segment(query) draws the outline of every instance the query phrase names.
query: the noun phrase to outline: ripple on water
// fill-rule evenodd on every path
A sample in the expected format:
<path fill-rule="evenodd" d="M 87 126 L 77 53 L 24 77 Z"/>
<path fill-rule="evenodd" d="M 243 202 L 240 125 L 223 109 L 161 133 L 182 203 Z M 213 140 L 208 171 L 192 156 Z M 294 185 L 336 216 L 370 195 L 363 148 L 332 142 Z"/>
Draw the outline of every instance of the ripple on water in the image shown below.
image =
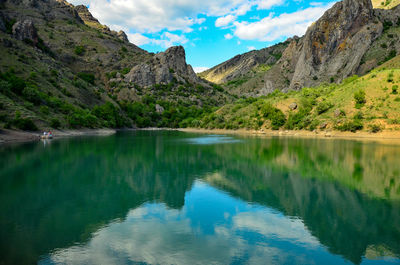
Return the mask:
<path fill-rule="evenodd" d="M 220 144 L 231 143 L 237 143 L 242 141 L 236 138 L 224 135 L 208 135 L 206 136 L 185 139 L 185 141 L 191 143 L 189 144 L 202 145 Z"/>

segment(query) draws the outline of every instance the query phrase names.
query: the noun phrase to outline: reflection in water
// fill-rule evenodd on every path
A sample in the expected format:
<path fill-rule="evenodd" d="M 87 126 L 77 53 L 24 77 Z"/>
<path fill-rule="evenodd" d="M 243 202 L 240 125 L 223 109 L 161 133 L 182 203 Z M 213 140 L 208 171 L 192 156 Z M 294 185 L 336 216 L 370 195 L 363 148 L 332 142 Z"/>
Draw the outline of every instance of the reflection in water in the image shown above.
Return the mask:
<path fill-rule="evenodd" d="M 232 137 L 225 136 L 219 135 L 206 135 L 202 137 L 197 137 L 185 139 L 188 142 L 193 144 L 204 145 L 216 144 L 229 143 L 236 143 L 241 141 Z"/>
<path fill-rule="evenodd" d="M 124 264 L 134 261 L 156 264 L 199 264 L 226 263 L 230 260 L 251 264 L 280 263 L 291 263 L 296 264 L 313 262 L 317 263 L 327 259 L 333 264 L 344 263 L 340 257 L 324 255 L 318 242 L 305 228 L 302 222 L 298 219 L 291 220 L 277 213 L 258 207 L 251 207 L 218 191 L 198 182 L 187 196 L 184 208 L 180 211 L 169 209 L 163 205 L 147 204 L 129 212 L 123 222 L 117 221 L 97 231 L 87 244 L 58 250 L 38 263 L 109 264 Z M 199 224 L 197 214 L 193 209 L 205 209 L 211 201 L 196 200 L 205 193 L 215 199 L 222 198 L 224 202 L 219 210 L 221 214 L 213 216 L 213 222 L 203 227 L 204 223 Z"/>
<path fill-rule="evenodd" d="M 272 138 L 236 138 L 221 136 L 209 136 L 171 132 L 147 132 L 122 133 L 108 137 L 98 137 L 57 140 L 46 146 L 36 143 L 17 146 L 5 146 L 0 149 L 0 244 L 0 264 L 55 263 L 119 264 L 137 262 L 175 264 L 200 263 L 322 263 L 327 264 L 373 262 L 399 263 L 400 247 L 400 162 L 400 147 L 350 141 Z"/>

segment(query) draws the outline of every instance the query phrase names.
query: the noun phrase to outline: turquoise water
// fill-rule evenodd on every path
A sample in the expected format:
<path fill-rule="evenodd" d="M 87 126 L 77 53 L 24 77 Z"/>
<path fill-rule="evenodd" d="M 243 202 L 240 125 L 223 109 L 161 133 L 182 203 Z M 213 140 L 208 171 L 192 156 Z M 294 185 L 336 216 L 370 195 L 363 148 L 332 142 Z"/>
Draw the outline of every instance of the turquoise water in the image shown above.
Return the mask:
<path fill-rule="evenodd" d="M 197 134 L 169 131 L 130 131 L 104 137 L 83 137 L 14 145 L 0 146 L 0 264 L 289 264 L 400 264 L 400 146 L 370 142 L 324 139 L 266 138 Z"/>

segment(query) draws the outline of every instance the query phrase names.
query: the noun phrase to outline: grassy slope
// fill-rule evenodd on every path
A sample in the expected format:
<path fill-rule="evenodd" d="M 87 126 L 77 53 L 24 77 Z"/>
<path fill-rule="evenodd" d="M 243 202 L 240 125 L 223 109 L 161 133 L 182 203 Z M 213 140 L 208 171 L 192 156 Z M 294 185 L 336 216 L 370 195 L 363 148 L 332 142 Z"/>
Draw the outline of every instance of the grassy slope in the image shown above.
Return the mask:
<path fill-rule="evenodd" d="M 386 9 L 390 9 L 400 4 L 400 0 L 372 0 L 373 7 L 376 8 Z"/>
<path fill-rule="evenodd" d="M 176 127 L 180 121 L 187 116 L 198 116 L 204 109 L 222 105 L 231 96 L 220 88 L 198 86 L 194 84 L 171 84 L 145 88 L 139 88 L 127 83 L 114 84 L 110 79 L 127 73 L 133 66 L 151 59 L 153 55 L 132 44 L 120 40 L 115 34 L 102 31 L 94 25 L 84 25 L 68 12 L 64 12 L 65 6 L 59 6 L 50 1 L 48 5 L 43 2 L 39 8 L 28 8 L 10 3 L 6 4 L 6 10 L 0 10 L 6 12 L 8 20 L 32 19 L 40 37 L 49 50 L 45 53 L 32 44 L 17 40 L 8 33 L 0 31 L 0 100 L 0 128 L 25 129 L 34 129 L 34 126 L 19 126 L 15 119 L 28 119 L 41 129 L 55 127 L 51 120 L 56 120 L 60 128 L 145 126 L 161 126 Z M 24 82 L 28 91 L 18 92 L 9 87 L 10 82 L 2 77 L 6 73 L 11 73 Z M 88 82 L 79 77 L 81 73 L 89 74 L 94 80 Z M 158 114 L 155 107 L 156 103 L 160 105 L 167 111 L 162 115 Z M 112 104 L 98 112 L 94 111 L 95 107 L 102 106 L 107 102 Z M 33 98 L 25 92 L 30 91 L 35 94 Z M 47 8 L 50 18 L 44 15 Z M 81 49 L 82 53 L 77 53 L 77 48 Z"/>
<path fill-rule="evenodd" d="M 393 89 L 400 85 L 400 57 L 399 55 L 363 77 L 352 77 L 347 79 L 341 84 L 328 84 L 315 88 L 305 88 L 300 91 L 293 91 L 286 94 L 278 92 L 274 93 L 269 96 L 256 99 L 240 100 L 234 104 L 228 104 L 195 124 L 200 127 L 211 128 L 225 128 L 230 129 L 245 128 L 254 129 L 271 128 L 271 119 L 264 117 L 264 107 L 269 104 L 281 110 L 285 116 L 287 122 L 281 128 L 314 130 L 326 126 L 322 129 L 338 129 L 338 126 L 354 121 L 354 117 L 363 116 L 357 119 L 363 126 L 363 130 L 372 130 L 374 125 L 375 130 L 400 130 L 400 95 L 393 93 Z M 365 92 L 366 104 L 356 109 L 354 94 L 361 90 Z M 295 127 L 289 125 L 288 118 L 293 118 L 296 113 L 299 121 Z M 311 108 L 301 115 L 301 109 L 308 104 Z M 288 107 L 295 102 L 299 107 L 294 111 Z M 342 111 L 341 115 L 335 115 L 335 111 Z M 324 107 L 328 108 L 323 112 Z"/>

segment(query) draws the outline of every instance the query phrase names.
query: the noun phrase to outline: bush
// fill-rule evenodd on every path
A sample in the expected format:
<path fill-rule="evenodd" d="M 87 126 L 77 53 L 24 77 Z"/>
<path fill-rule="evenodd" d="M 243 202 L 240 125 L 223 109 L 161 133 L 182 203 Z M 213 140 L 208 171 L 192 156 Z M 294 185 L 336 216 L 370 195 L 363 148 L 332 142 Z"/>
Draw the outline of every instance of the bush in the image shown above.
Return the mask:
<path fill-rule="evenodd" d="M 329 109 L 333 107 L 333 103 L 332 105 L 331 103 L 326 101 L 323 101 L 319 103 L 316 108 L 318 114 L 320 114 L 324 113 L 329 110 Z"/>
<path fill-rule="evenodd" d="M 390 83 L 394 81 L 394 77 L 393 72 L 391 72 L 388 74 L 387 81 L 389 83 Z"/>
<path fill-rule="evenodd" d="M 94 128 L 98 126 L 98 121 L 97 117 L 86 111 L 76 111 L 70 115 L 68 115 L 67 120 L 70 127 L 74 128 L 85 127 Z"/>
<path fill-rule="evenodd" d="M 366 95 L 364 90 L 358 90 L 358 91 L 354 93 L 355 105 L 356 108 L 361 108 L 366 102 L 366 97 L 365 97 Z"/>
<path fill-rule="evenodd" d="M 87 89 L 87 84 L 80 79 L 76 80 L 73 82 L 73 84 L 74 86 L 81 89 Z"/>
<path fill-rule="evenodd" d="M 59 128 L 61 126 L 61 122 L 56 118 L 52 118 L 54 119 L 51 119 L 50 124 L 51 127 L 55 129 Z"/>
<path fill-rule="evenodd" d="M 398 85 L 393 85 L 392 88 L 392 94 L 398 94 Z"/>
<path fill-rule="evenodd" d="M 0 80 L 0 92 L 4 94 L 8 94 L 11 90 L 11 84 L 9 82 L 2 80 Z"/>
<path fill-rule="evenodd" d="M 363 129 L 363 125 L 361 120 L 355 119 L 354 120 L 348 121 L 341 125 L 336 126 L 335 129 L 342 131 L 348 131 L 355 132 L 358 130 L 359 130 Z"/>
<path fill-rule="evenodd" d="M 96 116 L 96 117 L 104 120 L 108 122 L 108 124 L 104 124 L 108 127 L 122 127 L 126 124 L 119 112 L 119 109 L 109 102 L 108 102 L 104 104 L 99 106 L 95 106 L 92 111 L 92 114 Z"/>
<path fill-rule="evenodd" d="M 46 106 L 41 106 L 39 110 L 42 114 L 46 115 L 50 114 L 48 113 L 50 112 L 48 107 Z"/>
<path fill-rule="evenodd" d="M 16 117 L 12 122 L 15 127 L 21 130 L 30 131 L 37 131 L 38 129 L 37 127 L 31 119 L 27 118 Z"/>
<path fill-rule="evenodd" d="M 375 124 L 371 124 L 370 126 L 369 124 L 369 129 L 370 129 L 369 131 L 373 133 L 376 133 L 382 130 L 382 127 L 379 125 Z"/>
<path fill-rule="evenodd" d="M 74 50 L 74 53 L 79 56 L 83 55 L 85 51 L 85 48 L 82 46 L 76 46 Z"/>
<path fill-rule="evenodd" d="M 285 116 L 281 110 L 272 106 L 270 103 L 267 104 L 263 106 L 261 111 L 264 117 L 270 120 L 271 122 L 271 127 L 273 130 L 277 130 L 284 125 L 286 121 L 286 117 Z"/>
<path fill-rule="evenodd" d="M 385 57 L 384 61 L 388 61 L 395 57 L 396 57 L 397 53 L 396 50 L 391 50 L 388 55 L 388 56 Z"/>
<path fill-rule="evenodd" d="M 41 99 L 39 91 L 36 88 L 30 87 L 29 86 L 24 88 L 22 94 L 24 98 L 28 101 L 34 103 L 32 104 L 38 105 L 41 103 Z"/>
<path fill-rule="evenodd" d="M 80 78 L 88 83 L 92 84 L 93 86 L 94 84 L 95 78 L 94 74 L 81 72 L 77 74 L 79 78 Z"/>
<path fill-rule="evenodd" d="M 13 72 L 10 71 L 5 73 L 4 74 L 0 73 L 0 78 L 10 84 L 9 85 L 9 86 L 4 83 L 2 85 L 4 89 L 12 89 L 10 90 L 18 95 L 21 95 L 23 90 L 27 85 L 25 81 L 22 79 L 16 76 Z"/>
<path fill-rule="evenodd" d="M 124 68 L 121 72 L 123 75 L 128 74 L 130 72 L 130 68 Z"/>

